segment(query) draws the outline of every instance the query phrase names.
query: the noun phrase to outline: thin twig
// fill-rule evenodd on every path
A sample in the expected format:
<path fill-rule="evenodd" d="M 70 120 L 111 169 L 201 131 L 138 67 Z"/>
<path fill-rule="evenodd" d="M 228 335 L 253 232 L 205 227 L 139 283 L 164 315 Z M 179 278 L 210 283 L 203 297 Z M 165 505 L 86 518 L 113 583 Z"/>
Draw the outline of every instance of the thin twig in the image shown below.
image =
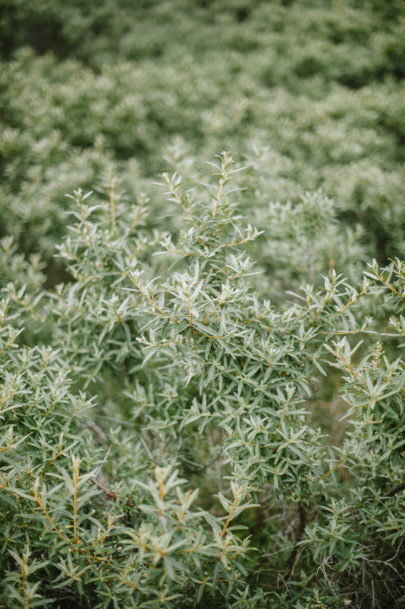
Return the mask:
<path fill-rule="evenodd" d="M 384 496 L 388 497 L 391 497 L 395 495 L 400 492 L 400 491 L 405 490 L 405 481 L 404 481 L 401 483 L 396 487 L 390 491 Z"/>
<path fill-rule="evenodd" d="M 286 565 L 289 572 L 288 580 L 290 580 L 294 573 L 295 568 L 298 561 L 299 555 L 299 548 L 298 543 L 304 535 L 307 521 L 307 514 L 303 503 L 301 501 L 298 505 L 298 510 L 299 522 L 295 537 L 295 544 L 291 553 L 289 557 Z"/>

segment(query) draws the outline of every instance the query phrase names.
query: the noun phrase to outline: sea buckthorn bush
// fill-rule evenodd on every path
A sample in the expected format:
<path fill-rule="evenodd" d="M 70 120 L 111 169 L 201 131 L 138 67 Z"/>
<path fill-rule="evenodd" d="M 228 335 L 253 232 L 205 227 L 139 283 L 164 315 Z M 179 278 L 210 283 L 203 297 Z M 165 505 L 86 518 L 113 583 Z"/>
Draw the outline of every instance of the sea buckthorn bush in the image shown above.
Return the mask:
<path fill-rule="evenodd" d="M 405 299 L 403 151 L 404 123 L 402 99 L 404 11 L 402 2 L 194 0 L 123 2 L 4 2 L 1 7 L 0 140 L 1 196 L 0 219 L 0 608 L 48 608 L 230 609 L 280 607 L 288 609 L 398 609 L 404 601 L 404 371 Z"/>
<path fill-rule="evenodd" d="M 272 294 L 272 275 L 255 266 L 248 251 L 261 234 L 241 218 L 233 179 L 239 172 L 226 152 L 213 164 L 218 183 L 199 180 L 195 187 L 184 191 L 180 174 L 162 176 L 168 199 L 165 212 L 178 218 L 175 232 L 148 230 L 147 215 L 157 208 L 128 204 L 111 193 L 93 205 L 91 193 L 75 192 L 71 199 L 72 228 L 57 254 L 65 261 L 71 280 L 50 291 L 41 287 L 41 273 L 33 261 L 16 260 L 15 277 L 3 288 L 2 317 L 2 464 L 1 501 L 6 520 L 3 528 L 2 591 L 5 606 L 123 606 L 158 607 L 270 605 L 307 606 L 313 604 L 367 606 L 371 589 L 374 602 L 399 602 L 403 513 L 400 496 L 403 489 L 404 369 L 398 348 L 404 332 L 404 265 L 398 259 L 382 269 L 375 261 L 366 267 L 361 282 L 353 286 L 332 267 L 317 288 L 307 282 L 285 302 L 273 306 L 266 293 Z M 348 420 L 343 433 L 332 443 L 316 417 L 313 399 L 332 389 L 325 376 L 334 375 L 334 387 L 340 386 L 340 419 Z M 294 219 L 304 233 L 314 205 L 330 214 L 330 200 L 306 196 Z M 336 408 L 335 394 L 326 403 Z M 3 257 L 11 256 L 7 241 Z M 322 221 L 310 230 L 323 230 Z"/>

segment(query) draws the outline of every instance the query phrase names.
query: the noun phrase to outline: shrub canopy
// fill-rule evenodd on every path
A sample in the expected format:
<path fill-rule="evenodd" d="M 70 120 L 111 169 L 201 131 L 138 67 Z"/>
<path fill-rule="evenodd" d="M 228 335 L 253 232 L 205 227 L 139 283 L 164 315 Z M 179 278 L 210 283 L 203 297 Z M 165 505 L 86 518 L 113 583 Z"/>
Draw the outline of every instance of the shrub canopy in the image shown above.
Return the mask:
<path fill-rule="evenodd" d="M 283 607 L 287 609 L 400 607 L 403 596 L 405 373 L 402 351 L 405 328 L 403 140 L 405 131 L 401 95 L 404 60 L 404 5 L 400 2 L 203 0 L 47 2 L 2 1 L 1 37 L 0 236 L 0 497 L 1 512 L 0 607 L 190 609 Z"/>

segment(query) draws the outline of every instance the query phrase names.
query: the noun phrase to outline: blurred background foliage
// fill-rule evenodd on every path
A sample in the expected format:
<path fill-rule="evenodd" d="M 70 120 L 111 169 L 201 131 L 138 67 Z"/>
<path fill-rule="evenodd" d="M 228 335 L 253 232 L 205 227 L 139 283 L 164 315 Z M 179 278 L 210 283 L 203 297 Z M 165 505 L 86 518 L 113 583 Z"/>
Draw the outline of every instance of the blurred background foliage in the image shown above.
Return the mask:
<path fill-rule="evenodd" d="M 269 202 L 297 202 L 303 191 L 320 189 L 336 202 L 336 218 L 353 233 L 343 237 L 357 243 L 356 256 L 375 256 L 382 262 L 404 254 L 404 153 L 405 121 L 401 85 L 405 67 L 405 4 L 399 0 L 386 3 L 375 0 L 225 0 L 76 0 L 68 4 L 52 0 L 1 0 L 0 29 L 2 68 L 0 78 L 0 159 L 1 182 L 0 235 L 12 234 L 22 252 L 41 254 L 48 267 L 49 282 L 54 283 L 62 271 L 51 262 L 54 247 L 65 233 L 65 193 L 79 187 L 105 189 L 113 175 L 130 200 L 150 191 L 152 178 L 170 166 L 192 176 L 196 160 L 199 166 L 223 149 L 231 150 L 249 170 L 244 177 L 245 195 L 240 202 L 249 220 L 266 229 L 274 214 L 269 209 Z M 271 270 L 270 252 L 263 257 Z M 262 258 L 261 241 L 257 257 Z"/>

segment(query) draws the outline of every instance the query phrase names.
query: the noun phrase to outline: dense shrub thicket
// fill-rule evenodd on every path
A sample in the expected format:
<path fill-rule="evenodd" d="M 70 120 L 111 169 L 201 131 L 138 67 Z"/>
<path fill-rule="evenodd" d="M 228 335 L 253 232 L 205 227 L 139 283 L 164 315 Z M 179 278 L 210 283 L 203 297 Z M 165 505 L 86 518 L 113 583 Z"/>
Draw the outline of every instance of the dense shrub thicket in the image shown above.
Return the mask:
<path fill-rule="evenodd" d="M 76 2 L 1 0 L 0 145 L 0 502 L 1 508 L 0 607 L 190 609 L 195 608 L 378 609 L 399 608 L 404 600 L 404 369 L 405 301 L 404 111 L 401 93 L 404 71 L 405 10 L 403 2 L 294 0 L 164 0 Z"/>

